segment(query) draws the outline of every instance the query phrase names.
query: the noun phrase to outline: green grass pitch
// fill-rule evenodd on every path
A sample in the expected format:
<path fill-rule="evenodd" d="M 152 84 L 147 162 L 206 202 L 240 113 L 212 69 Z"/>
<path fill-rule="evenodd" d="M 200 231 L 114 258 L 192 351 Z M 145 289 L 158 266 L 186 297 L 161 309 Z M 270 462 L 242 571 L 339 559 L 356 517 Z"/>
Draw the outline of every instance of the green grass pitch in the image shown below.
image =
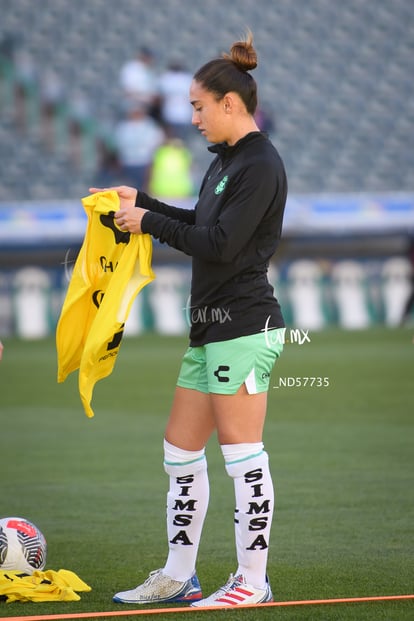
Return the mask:
<path fill-rule="evenodd" d="M 268 571 L 275 597 L 279 601 L 408 594 L 414 591 L 413 378 L 414 345 L 412 329 L 376 329 L 354 332 L 332 330 L 311 334 L 311 343 L 288 344 L 272 375 L 264 444 L 270 456 L 277 501 Z M 59 386 L 56 381 L 56 355 L 54 341 L 24 342 L 5 338 L 4 358 L 0 365 L 0 516 L 19 515 L 34 521 L 44 532 L 49 546 L 47 568 L 73 570 L 93 588 L 76 603 L 0 603 L 0 617 L 118 610 L 125 608 L 112 602 L 112 593 L 134 587 L 164 563 L 166 550 L 165 497 L 168 482 L 162 467 L 162 437 L 182 353 L 187 345 L 186 339 L 147 334 L 137 338 L 125 338 L 113 374 L 96 385 L 93 402 L 95 418 L 87 420 L 79 400 L 76 372 Z M 232 482 L 225 473 L 221 454 L 214 436 L 207 447 L 212 498 L 199 554 L 198 574 L 206 595 L 223 583 L 236 567 L 232 524 L 233 502 Z M 279 620 L 373 620 L 402 621 L 414 618 L 413 601 L 383 602 L 213 612 L 169 615 L 172 619 L 197 619 Z M 290 386 L 287 378 L 327 378 L 329 385 Z"/>

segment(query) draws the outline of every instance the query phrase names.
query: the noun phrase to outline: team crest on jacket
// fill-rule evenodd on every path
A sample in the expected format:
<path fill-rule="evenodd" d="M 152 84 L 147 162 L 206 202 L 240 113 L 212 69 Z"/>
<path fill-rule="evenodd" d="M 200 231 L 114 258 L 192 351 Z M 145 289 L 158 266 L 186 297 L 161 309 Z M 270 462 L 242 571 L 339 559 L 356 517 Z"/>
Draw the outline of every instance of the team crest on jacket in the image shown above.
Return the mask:
<path fill-rule="evenodd" d="M 218 184 L 215 189 L 215 194 L 218 195 L 222 193 L 226 186 L 228 180 L 228 176 L 227 175 L 223 177 L 223 178 Z"/>

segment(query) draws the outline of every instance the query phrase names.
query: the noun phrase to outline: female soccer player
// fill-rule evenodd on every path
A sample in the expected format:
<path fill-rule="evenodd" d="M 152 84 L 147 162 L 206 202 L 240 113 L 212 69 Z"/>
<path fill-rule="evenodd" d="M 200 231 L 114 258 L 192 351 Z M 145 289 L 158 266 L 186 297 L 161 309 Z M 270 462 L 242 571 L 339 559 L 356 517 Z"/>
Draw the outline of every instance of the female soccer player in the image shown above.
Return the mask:
<path fill-rule="evenodd" d="M 189 601 L 194 606 L 216 606 L 272 602 L 272 594 L 266 571 L 275 494 L 262 439 L 271 369 L 283 348 L 276 331 L 284 326 L 281 310 L 267 278 L 268 263 L 278 245 L 287 192 L 287 182 L 283 162 L 268 138 L 260 132 L 253 117 L 257 103 L 257 85 L 249 72 L 257 66 L 257 57 L 250 32 L 245 41 L 234 43 L 229 54 L 204 64 L 195 74 L 190 89 L 190 101 L 193 108 L 192 122 L 213 146 L 208 147 L 215 156 L 204 177 L 195 210 L 187 210 L 169 206 L 133 188 L 123 186 L 112 188 L 120 196 L 120 208 L 115 215 L 117 226 L 134 234 L 147 233 L 192 257 L 191 305 L 188 310 L 191 320 L 190 345 L 183 358 L 164 440 L 164 466 L 170 480 L 167 504 L 168 557 L 164 567 L 152 572 L 146 581 L 134 589 L 116 594 L 113 601 L 130 604 Z M 208 505 L 209 491 L 205 446 L 214 429 L 217 433 L 228 475 L 234 479 L 235 499 L 235 533 L 238 566 L 225 585 L 203 600 L 195 568 L 202 528 Z M 102 191 L 91 187 L 90 192 Z"/>

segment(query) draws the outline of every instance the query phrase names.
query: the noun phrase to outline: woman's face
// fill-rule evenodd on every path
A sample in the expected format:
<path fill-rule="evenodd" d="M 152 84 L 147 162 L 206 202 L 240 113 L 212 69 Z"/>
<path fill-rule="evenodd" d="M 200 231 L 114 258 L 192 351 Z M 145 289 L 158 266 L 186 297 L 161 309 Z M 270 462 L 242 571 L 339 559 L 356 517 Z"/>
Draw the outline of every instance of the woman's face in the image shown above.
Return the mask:
<path fill-rule="evenodd" d="M 227 142 L 229 131 L 229 120 L 225 110 L 223 100 L 217 100 L 213 94 L 201 86 L 203 85 L 193 79 L 190 89 L 190 102 L 193 107 L 192 124 L 195 125 L 202 134 L 209 142 L 214 143 Z"/>

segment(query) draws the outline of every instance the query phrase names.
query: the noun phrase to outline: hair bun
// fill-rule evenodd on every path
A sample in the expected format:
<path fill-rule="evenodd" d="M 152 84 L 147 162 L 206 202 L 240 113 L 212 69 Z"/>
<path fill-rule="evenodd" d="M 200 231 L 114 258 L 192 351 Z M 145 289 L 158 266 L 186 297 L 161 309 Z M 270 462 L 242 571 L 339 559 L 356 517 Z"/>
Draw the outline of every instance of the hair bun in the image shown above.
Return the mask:
<path fill-rule="evenodd" d="M 253 46 L 253 34 L 249 31 L 245 41 L 238 41 L 233 44 L 230 51 L 230 55 L 225 55 L 231 60 L 243 71 L 248 71 L 257 67 L 257 54 L 255 49 Z"/>

